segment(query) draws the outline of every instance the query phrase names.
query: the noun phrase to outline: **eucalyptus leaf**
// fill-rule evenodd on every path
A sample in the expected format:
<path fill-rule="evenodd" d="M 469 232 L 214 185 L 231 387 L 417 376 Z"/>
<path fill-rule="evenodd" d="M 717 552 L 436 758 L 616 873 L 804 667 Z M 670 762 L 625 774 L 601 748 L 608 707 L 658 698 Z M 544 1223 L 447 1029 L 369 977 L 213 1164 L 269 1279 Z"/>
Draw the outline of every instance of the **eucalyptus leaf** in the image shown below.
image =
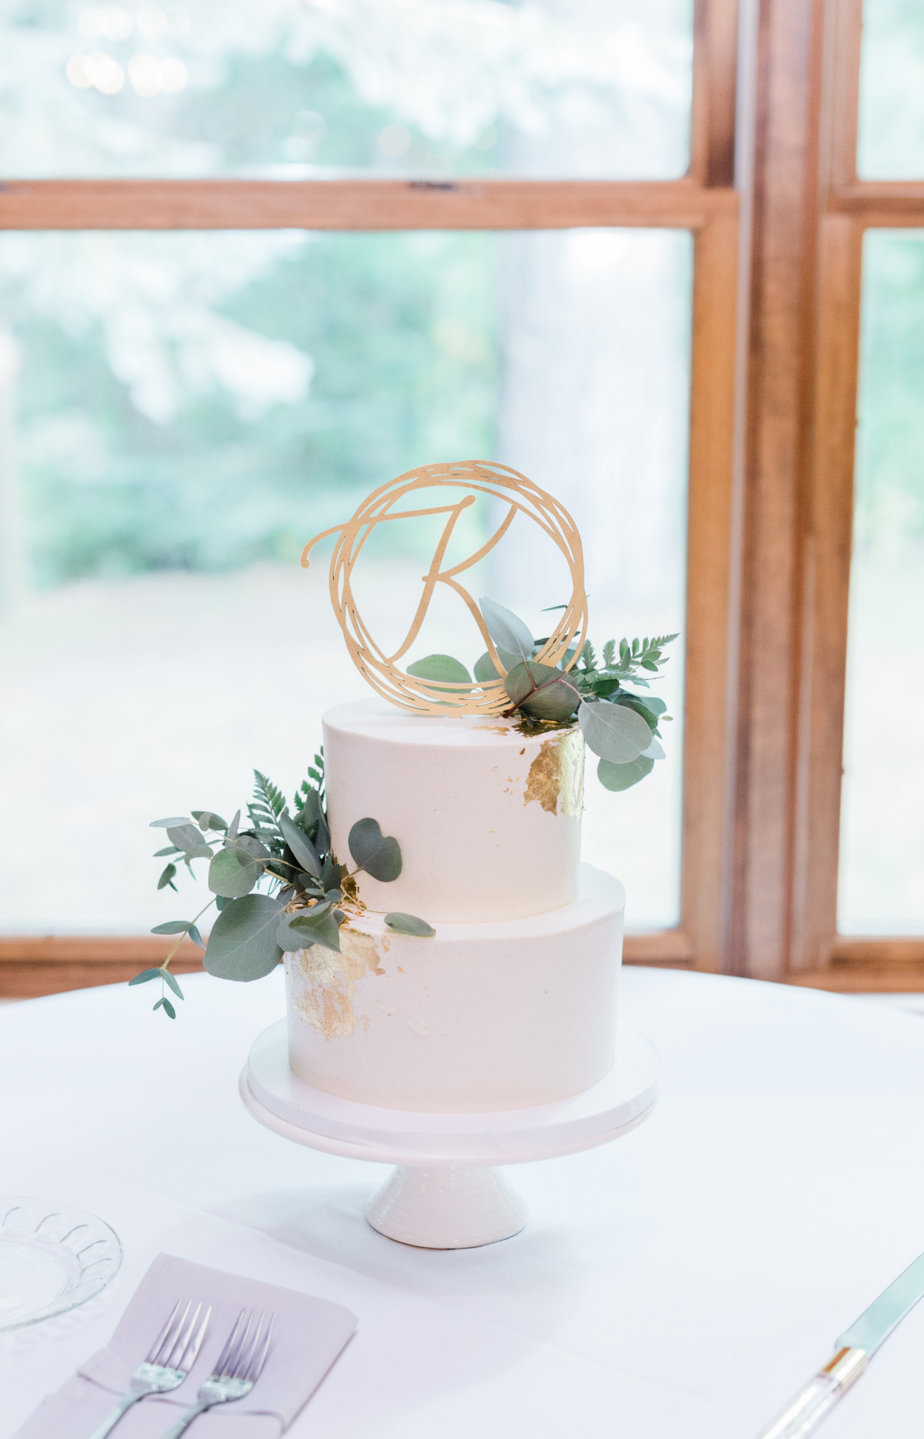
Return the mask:
<path fill-rule="evenodd" d="M 184 997 L 180 986 L 174 975 L 168 970 L 163 970 L 163 976 L 164 980 L 167 985 L 176 995 L 181 1001 Z"/>
<path fill-rule="evenodd" d="M 541 685 L 558 683 L 563 676 L 556 668 L 542 664 L 536 661 L 520 662 L 508 672 L 504 679 L 504 686 L 513 706 L 520 707 Z"/>
<path fill-rule="evenodd" d="M 479 657 L 474 666 L 474 677 L 477 682 L 484 684 L 503 678 L 503 674 L 499 672 L 490 654 L 486 651 Z"/>
<path fill-rule="evenodd" d="M 272 972 L 281 957 L 281 950 L 276 940 L 276 927 L 280 914 L 285 913 L 285 907 L 274 897 L 260 894 L 249 894 L 226 905 L 217 918 L 211 930 L 205 956 L 205 967 L 208 972 L 221 978 L 245 982 L 256 980 Z"/>
<path fill-rule="evenodd" d="M 402 867 L 400 848 L 396 838 L 384 836 L 377 821 L 367 817 L 355 822 L 348 835 L 348 847 L 353 858 L 358 867 L 380 882 L 391 882 L 399 877 Z"/>
<path fill-rule="evenodd" d="M 205 945 L 197 926 L 193 922 L 189 927 L 188 934 L 189 938 L 198 946 L 204 949 Z"/>
<path fill-rule="evenodd" d="M 629 707 L 602 700 L 581 703 L 578 713 L 579 721 L 589 748 L 600 757 L 618 765 L 637 759 L 650 744 L 651 734 L 647 721 Z"/>
<path fill-rule="evenodd" d="M 641 704 L 656 716 L 660 716 L 665 713 L 667 706 L 665 701 L 658 697 L 648 694 L 642 696 L 634 697 Z"/>
<path fill-rule="evenodd" d="M 651 733 L 657 729 L 658 716 L 648 708 L 641 698 L 624 692 L 620 692 L 612 697 L 612 703 L 619 704 L 636 712 L 647 724 Z"/>
<path fill-rule="evenodd" d="M 185 823 L 177 827 L 168 828 L 167 833 L 169 840 L 179 849 L 183 851 L 186 859 L 210 856 L 212 852 L 208 844 L 204 842 L 202 834 L 198 827 L 191 823 Z"/>
<path fill-rule="evenodd" d="M 321 876 L 321 860 L 315 848 L 303 830 L 284 811 L 279 817 L 278 822 L 285 839 L 297 862 L 305 871 L 318 880 Z"/>
<path fill-rule="evenodd" d="M 176 865 L 172 863 L 168 863 L 163 870 L 158 880 L 157 889 L 159 890 L 170 884 L 172 888 L 172 882 L 177 873 L 177 869 Z"/>
<path fill-rule="evenodd" d="M 271 851 L 257 836 L 245 833 L 237 836 L 233 839 L 226 840 L 226 847 L 232 847 L 240 850 L 254 859 L 267 860 L 271 858 Z"/>
<path fill-rule="evenodd" d="M 172 921 L 163 923 L 153 928 L 150 932 L 157 935 L 167 935 L 183 933 L 187 932 L 189 928 L 189 922 L 185 921 Z"/>
<path fill-rule="evenodd" d="M 163 972 L 160 968 L 150 968 L 137 974 L 128 981 L 129 986 L 137 985 L 151 981 L 162 976 Z"/>
<path fill-rule="evenodd" d="M 329 857 L 324 860 L 322 867 L 322 878 L 321 882 L 326 890 L 339 889 L 343 876 L 343 867 Z"/>
<path fill-rule="evenodd" d="M 407 673 L 419 678 L 441 682 L 471 684 L 472 677 L 464 665 L 453 657 L 442 654 L 432 654 L 410 664 L 407 668 Z"/>
<path fill-rule="evenodd" d="M 299 805 L 296 816 L 296 823 L 310 836 L 316 829 L 321 817 L 320 797 L 316 789 L 308 789 L 299 796 Z"/>
<path fill-rule="evenodd" d="M 599 760 L 597 771 L 598 777 L 602 785 L 609 790 L 614 791 L 626 790 L 647 776 L 653 768 L 654 760 L 640 755 L 637 759 L 626 763 L 616 764 L 604 759 Z"/>
<path fill-rule="evenodd" d="M 334 901 L 326 896 L 316 903 L 295 911 L 292 917 L 302 919 L 311 924 L 315 923 L 331 910 Z"/>
<path fill-rule="evenodd" d="M 263 871 L 263 861 L 250 855 L 239 847 L 227 847 L 219 850 L 212 858 L 208 873 L 208 886 L 212 892 L 225 898 L 237 899 L 250 893 Z"/>
<path fill-rule="evenodd" d="M 170 817 L 157 820 L 150 823 L 149 827 L 154 827 L 170 829 L 186 825 L 190 823 L 189 817 L 185 816 L 180 817 Z"/>
<path fill-rule="evenodd" d="M 396 932 L 417 937 L 430 937 L 435 935 L 435 929 L 426 921 L 416 916 L 400 912 L 390 912 L 385 915 L 385 923 Z"/>
<path fill-rule="evenodd" d="M 518 665 L 505 676 L 504 686 L 512 704 L 532 718 L 563 723 L 572 717 L 581 697 L 574 684 L 559 669 L 529 660 Z"/>
<path fill-rule="evenodd" d="M 228 838 L 233 839 L 237 837 L 241 816 L 241 812 L 239 808 L 235 813 L 228 827 Z"/>
<path fill-rule="evenodd" d="M 176 1018 L 176 1012 L 174 1007 L 170 1000 L 163 996 L 155 1005 L 154 1009 L 162 1007 L 167 1015 L 172 1020 Z"/>
<path fill-rule="evenodd" d="M 532 658 L 535 646 L 532 634 L 523 621 L 511 611 L 486 596 L 479 599 L 479 605 L 491 638 L 496 648 L 507 656 L 527 661 Z"/>
<path fill-rule="evenodd" d="M 340 949 L 339 925 L 328 903 L 313 910 L 304 909 L 285 914 L 277 923 L 276 940 L 283 950 L 290 952 L 306 948 L 315 943 L 338 953 Z"/>
<path fill-rule="evenodd" d="M 665 756 L 665 752 L 657 737 L 652 737 L 650 744 L 643 753 L 644 757 L 655 759 L 663 759 Z"/>
<path fill-rule="evenodd" d="M 206 810 L 199 811 L 193 810 L 191 814 L 203 832 L 210 830 L 218 832 L 225 832 L 228 828 L 227 822 L 214 812 Z"/>
<path fill-rule="evenodd" d="M 327 819 L 322 810 L 318 822 L 314 843 L 318 853 L 324 856 L 330 856 L 330 833 Z"/>
<path fill-rule="evenodd" d="M 161 857 L 172 856 L 183 852 L 175 846 L 171 845 L 163 848 L 155 852 L 153 857 Z"/>

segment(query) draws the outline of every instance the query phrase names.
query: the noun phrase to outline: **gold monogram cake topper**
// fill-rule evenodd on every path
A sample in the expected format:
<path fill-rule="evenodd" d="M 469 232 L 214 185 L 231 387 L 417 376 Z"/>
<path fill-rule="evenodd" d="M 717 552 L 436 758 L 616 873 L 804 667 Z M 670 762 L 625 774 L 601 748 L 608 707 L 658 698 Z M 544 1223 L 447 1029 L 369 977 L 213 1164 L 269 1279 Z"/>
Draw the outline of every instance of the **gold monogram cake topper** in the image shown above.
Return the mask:
<path fill-rule="evenodd" d="M 429 714 L 499 714 L 512 706 L 503 684 L 505 669 L 477 603 L 458 578 L 492 551 L 509 529 L 517 515 L 522 513 L 544 530 L 566 561 L 571 577 L 571 595 L 552 632 L 534 657 L 540 664 L 560 665 L 573 647 L 567 669 L 577 657 L 586 634 L 587 618 L 582 545 L 575 523 L 562 505 L 523 475 L 503 465 L 481 461 L 427 465 L 407 472 L 380 487 L 362 502 L 350 519 L 318 534 L 304 547 L 301 563 L 308 568 L 311 549 L 326 536 L 337 535 L 328 571 L 330 596 L 350 654 L 361 674 L 377 693 L 400 707 Z M 423 589 L 408 628 L 398 647 L 388 654 L 376 641 L 356 606 L 352 585 L 353 574 L 364 546 L 379 524 L 445 515 L 443 528 L 427 572 L 422 578 Z M 473 683 L 422 678 L 407 672 L 398 665 L 417 640 L 438 584 L 457 594 L 469 611 L 499 677 L 495 680 Z M 506 504 L 506 514 L 487 539 L 463 560 L 444 568 L 448 548 L 461 515 L 475 503 L 479 493 L 496 498 Z M 447 494 L 444 503 L 397 509 L 398 504 L 417 490 L 462 491 L 460 499 Z"/>

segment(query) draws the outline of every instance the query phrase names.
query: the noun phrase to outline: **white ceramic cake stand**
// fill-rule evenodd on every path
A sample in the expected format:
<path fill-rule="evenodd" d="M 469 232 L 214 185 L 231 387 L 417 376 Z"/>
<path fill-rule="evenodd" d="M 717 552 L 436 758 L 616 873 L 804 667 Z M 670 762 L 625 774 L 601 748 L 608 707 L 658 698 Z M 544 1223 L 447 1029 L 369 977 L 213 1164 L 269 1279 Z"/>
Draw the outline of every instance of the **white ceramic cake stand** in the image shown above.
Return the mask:
<path fill-rule="evenodd" d="M 438 1114 L 380 1108 L 332 1096 L 301 1080 L 289 1067 L 286 1022 L 281 1019 L 255 1040 L 239 1083 L 244 1105 L 259 1122 L 287 1139 L 331 1154 L 398 1165 L 371 1201 L 365 1214 L 372 1227 L 395 1241 L 436 1250 L 475 1247 L 511 1237 L 525 1226 L 526 1206 L 494 1166 L 558 1157 L 617 1139 L 641 1123 L 650 1114 L 657 1097 L 658 1056 L 649 1041 L 628 1027 L 620 1027 L 615 1068 L 598 1085 L 572 1098 L 530 1108 L 492 1113 Z"/>

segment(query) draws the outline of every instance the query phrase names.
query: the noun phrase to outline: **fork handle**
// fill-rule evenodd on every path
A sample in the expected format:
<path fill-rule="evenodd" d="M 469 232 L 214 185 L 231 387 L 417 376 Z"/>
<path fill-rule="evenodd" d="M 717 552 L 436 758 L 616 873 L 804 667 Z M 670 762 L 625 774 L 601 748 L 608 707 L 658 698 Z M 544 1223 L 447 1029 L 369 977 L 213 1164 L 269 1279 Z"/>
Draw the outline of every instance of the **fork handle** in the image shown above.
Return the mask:
<path fill-rule="evenodd" d="M 192 1422 L 203 1412 L 214 1405 L 217 1400 L 213 1398 L 198 1402 L 185 1411 L 177 1422 L 164 1434 L 163 1439 L 178 1439 Z"/>
<path fill-rule="evenodd" d="M 144 1391 L 131 1392 L 123 1396 L 100 1424 L 88 1435 L 86 1439 L 105 1439 L 120 1420 L 125 1412 L 134 1404 L 146 1396 Z"/>

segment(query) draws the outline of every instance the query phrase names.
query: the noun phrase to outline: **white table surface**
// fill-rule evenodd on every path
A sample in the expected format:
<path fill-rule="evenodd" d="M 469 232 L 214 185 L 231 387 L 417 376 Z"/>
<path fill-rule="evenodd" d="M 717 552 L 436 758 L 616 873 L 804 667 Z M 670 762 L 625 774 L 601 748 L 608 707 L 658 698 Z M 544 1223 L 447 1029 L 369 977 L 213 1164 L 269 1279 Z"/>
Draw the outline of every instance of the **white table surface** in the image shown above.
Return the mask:
<path fill-rule="evenodd" d="M 22 1192 L 91 1209 L 114 1225 L 126 1248 L 122 1271 L 106 1291 L 70 1314 L 0 1338 L 0 1439 L 12 1434 L 42 1396 L 104 1342 L 151 1259 L 161 1250 L 337 1300 L 359 1315 L 358 1333 L 289 1433 L 330 1439 L 520 1439 L 750 1439 L 827 1357 L 836 1336 L 924 1246 L 924 1027 L 921 1017 L 854 998 L 686 973 L 631 969 L 623 977 L 624 1014 L 659 1048 L 663 1065 L 660 1103 L 644 1126 L 607 1147 L 507 1171 L 530 1205 L 528 1228 L 511 1240 L 477 1250 L 435 1253 L 397 1245 L 368 1228 L 362 1210 L 385 1168 L 299 1148 L 257 1125 L 238 1100 L 237 1079 L 253 1038 L 283 1011 L 281 974 L 251 986 L 191 978 L 175 1024 L 151 1013 L 149 989 L 103 988 L 0 1007 L 0 1192 Z M 906 1319 L 821 1430 L 826 1439 L 859 1439 L 921 1432 L 924 1303 Z"/>

